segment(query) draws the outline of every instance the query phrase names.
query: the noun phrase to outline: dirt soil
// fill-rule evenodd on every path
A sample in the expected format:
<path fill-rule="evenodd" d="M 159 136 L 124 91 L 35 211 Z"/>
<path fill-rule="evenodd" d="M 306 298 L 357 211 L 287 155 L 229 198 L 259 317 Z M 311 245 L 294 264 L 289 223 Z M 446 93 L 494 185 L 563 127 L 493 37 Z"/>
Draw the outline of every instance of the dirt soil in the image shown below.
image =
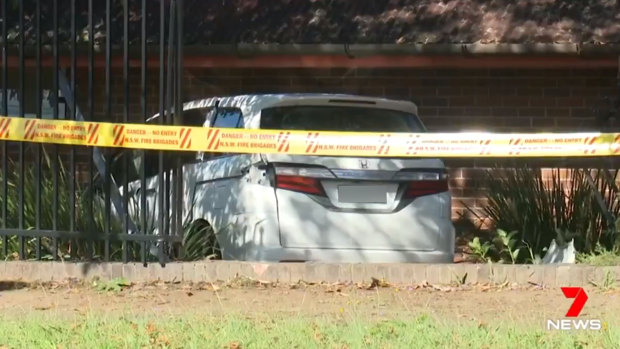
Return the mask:
<path fill-rule="evenodd" d="M 153 316 L 195 314 L 218 315 L 222 314 L 330 316 L 344 314 L 382 319 L 407 318 L 423 314 L 431 315 L 442 321 L 476 321 L 483 323 L 506 321 L 517 324 L 544 324 L 547 319 L 562 319 L 573 301 L 564 297 L 560 289 L 548 289 L 537 286 L 528 287 L 479 285 L 469 286 L 438 287 L 426 284 L 411 286 L 402 286 L 377 283 L 372 288 L 370 282 L 365 284 L 279 285 L 246 280 L 221 284 L 136 284 L 125 287 L 120 291 L 102 291 L 90 284 L 67 283 L 39 285 L 0 282 L 0 317 L 10 317 L 37 314 L 44 314 L 65 317 L 89 314 L 113 314 L 125 313 L 137 316 Z M 597 318 L 612 323 L 620 323 L 620 290 L 604 291 L 594 288 L 587 289 L 589 299 L 581 313 L 580 318 Z"/>

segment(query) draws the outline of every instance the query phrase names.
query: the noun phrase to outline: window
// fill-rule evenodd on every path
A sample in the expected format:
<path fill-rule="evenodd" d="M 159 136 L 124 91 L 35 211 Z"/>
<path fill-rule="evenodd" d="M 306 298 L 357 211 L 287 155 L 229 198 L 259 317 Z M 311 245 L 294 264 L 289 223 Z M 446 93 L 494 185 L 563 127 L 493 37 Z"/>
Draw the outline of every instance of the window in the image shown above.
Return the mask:
<path fill-rule="evenodd" d="M 241 110 L 234 108 L 222 108 L 218 109 L 213 123 L 213 127 L 220 128 L 243 128 L 243 118 Z"/>
<path fill-rule="evenodd" d="M 331 106 L 288 106 L 263 109 L 261 115 L 260 128 L 265 129 L 290 130 L 342 131 L 361 132 L 422 132 L 423 128 L 418 119 L 414 114 L 393 110 L 372 108 Z"/>
<path fill-rule="evenodd" d="M 219 128 L 243 128 L 244 124 L 243 115 L 240 109 L 236 108 L 217 108 L 214 119 L 212 123 L 212 127 Z M 216 157 L 235 155 L 228 153 L 199 153 L 198 155 L 201 159 L 206 160 Z"/>
<path fill-rule="evenodd" d="M 185 110 L 183 112 L 183 126 L 190 126 L 199 127 L 204 126 L 206 120 L 209 113 L 213 108 L 209 107 L 202 108 L 198 108 Z M 147 124 L 159 124 L 159 115 L 155 115 L 147 120 Z"/>
<path fill-rule="evenodd" d="M 190 126 L 199 127 L 204 126 L 207 115 L 211 108 L 198 108 L 196 109 L 185 110 L 183 113 L 183 125 Z"/>
<path fill-rule="evenodd" d="M 205 125 L 205 122 L 213 108 L 209 107 L 205 107 L 203 108 L 199 108 L 184 110 L 183 113 L 183 126 L 201 127 Z M 165 165 L 164 170 L 167 170 L 176 164 L 176 159 L 180 157 L 183 164 L 194 162 L 197 160 L 202 159 L 202 154 L 193 152 L 172 152 L 168 153 L 164 153 Z M 157 175 L 159 166 L 159 151 L 147 150 L 145 164 L 147 177 Z M 139 174 L 140 162 L 141 156 L 140 158 L 141 151 L 134 151 L 134 164 Z M 150 118 L 146 123 L 155 125 L 159 124 L 159 115 Z"/>

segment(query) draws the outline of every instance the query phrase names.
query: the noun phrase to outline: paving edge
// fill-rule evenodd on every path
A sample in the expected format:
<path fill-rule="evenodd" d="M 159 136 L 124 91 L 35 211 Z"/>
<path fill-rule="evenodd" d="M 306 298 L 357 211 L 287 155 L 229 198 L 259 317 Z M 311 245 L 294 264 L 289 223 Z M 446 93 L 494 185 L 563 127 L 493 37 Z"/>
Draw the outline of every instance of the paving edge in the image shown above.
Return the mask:
<path fill-rule="evenodd" d="M 288 283 L 303 280 L 309 282 L 351 282 L 370 281 L 372 277 L 385 280 L 397 284 L 416 284 L 426 281 L 432 284 L 446 284 L 457 283 L 465 278 L 465 284 L 484 283 L 497 283 L 537 284 L 549 287 L 568 286 L 584 286 L 594 283 L 614 282 L 617 286 L 620 279 L 620 266 L 612 267 L 596 267 L 584 265 L 513 265 L 463 264 L 356 264 L 334 263 L 270 263 L 217 261 L 170 263 L 163 267 L 158 264 L 143 265 L 138 263 L 84 263 L 11 261 L 0 263 L 0 281 L 19 280 L 26 282 L 44 282 L 65 280 L 70 278 L 79 279 L 91 279 L 95 277 L 102 279 L 111 279 L 121 277 L 133 282 L 164 281 L 171 282 L 175 281 L 190 282 L 229 280 L 237 276 L 245 276 L 259 280 Z"/>

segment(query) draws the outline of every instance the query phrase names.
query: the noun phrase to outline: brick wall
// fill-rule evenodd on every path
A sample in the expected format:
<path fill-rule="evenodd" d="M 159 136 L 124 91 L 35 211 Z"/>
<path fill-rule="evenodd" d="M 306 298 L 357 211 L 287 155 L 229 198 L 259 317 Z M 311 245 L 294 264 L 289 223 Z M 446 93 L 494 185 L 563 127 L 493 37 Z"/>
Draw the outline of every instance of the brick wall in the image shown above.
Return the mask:
<path fill-rule="evenodd" d="M 202 98 L 208 96 L 253 93 L 319 92 L 332 93 L 348 93 L 411 100 L 418 104 L 420 117 L 431 131 L 446 131 L 479 130 L 502 132 L 582 131 L 595 129 L 596 109 L 608 107 L 603 98 L 616 96 L 616 70 L 610 69 L 365 69 L 194 69 L 186 71 L 185 92 L 186 100 Z M 479 197 L 481 188 L 478 182 L 482 169 L 461 167 L 450 168 L 454 218 L 464 211 L 461 202 L 478 207 L 484 206 L 484 200 Z M 113 82 L 113 120 L 121 120 L 124 101 L 122 71 L 115 71 Z M 130 102 L 131 120 L 140 120 L 140 86 L 139 71 L 132 70 L 130 80 L 131 87 Z M 158 95 L 157 70 L 149 73 L 150 80 L 147 100 L 149 115 L 158 111 Z M 102 74 L 97 76 L 95 118 L 102 120 L 104 115 L 102 102 L 104 95 Z M 80 97 L 83 110 L 85 101 Z"/>

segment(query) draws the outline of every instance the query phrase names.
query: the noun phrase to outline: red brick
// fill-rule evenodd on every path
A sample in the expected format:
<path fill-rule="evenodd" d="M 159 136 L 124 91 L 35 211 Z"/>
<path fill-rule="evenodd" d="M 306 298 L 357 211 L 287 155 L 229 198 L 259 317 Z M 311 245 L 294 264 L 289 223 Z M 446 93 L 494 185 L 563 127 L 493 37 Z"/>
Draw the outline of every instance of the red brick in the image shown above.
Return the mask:
<path fill-rule="evenodd" d="M 489 97 L 490 93 L 490 88 L 488 87 L 473 87 L 469 86 L 467 87 L 463 87 L 462 90 L 462 95 L 467 96 L 475 96 L 476 98 L 481 97 Z"/>
<path fill-rule="evenodd" d="M 597 114 L 596 114 L 595 110 L 588 108 L 571 108 L 570 112 L 570 116 L 573 117 L 582 118 L 586 118 L 590 117 L 592 118 L 596 117 Z"/>
<path fill-rule="evenodd" d="M 556 102 L 559 107 L 581 107 L 585 106 L 585 103 L 583 98 L 577 97 L 562 97 L 560 98 L 556 98 Z"/>
<path fill-rule="evenodd" d="M 511 117 L 518 116 L 518 109 L 516 108 L 500 107 L 502 108 L 492 108 L 492 115 L 496 117 Z"/>
<path fill-rule="evenodd" d="M 458 86 L 443 86 L 441 87 L 437 87 L 436 92 L 437 90 L 437 94 L 443 97 L 459 96 L 462 95 L 463 91 L 465 88 Z"/>
<path fill-rule="evenodd" d="M 542 87 L 551 88 L 556 87 L 560 85 L 558 79 L 544 78 L 539 78 L 534 77 L 530 78 L 514 79 L 513 83 L 517 86 L 530 87 Z"/>
<path fill-rule="evenodd" d="M 521 116 L 537 117 L 538 118 L 545 117 L 546 113 L 546 112 L 545 108 L 533 108 L 527 107 L 529 108 L 518 108 L 518 115 Z"/>
<path fill-rule="evenodd" d="M 547 97 L 568 97 L 571 95 L 569 87 L 562 87 L 558 88 L 546 88 L 544 91 L 544 96 Z"/>
<path fill-rule="evenodd" d="M 476 199 L 474 198 L 465 198 L 453 197 L 452 201 L 454 206 L 458 208 L 472 208 L 476 207 Z"/>
<path fill-rule="evenodd" d="M 584 131 L 593 129 L 595 126 L 594 122 L 594 118 L 571 118 L 567 119 L 561 118 L 556 118 L 556 125 L 560 128 L 567 130 L 576 131 Z"/>
<path fill-rule="evenodd" d="M 421 100 L 420 105 L 426 106 L 430 106 L 441 107 L 448 106 L 449 100 L 448 98 L 442 97 L 422 97 Z"/>
<path fill-rule="evenodd" d="M 556 99 L 552 98 L 536 97 L 531 97 L 529 100 L 529 106 L 534 107 L 556 107 Z"/>
<path fill-rule="evenodd" d="M 504 126 L 515 127 L 528 127 L 528 128 L 532 126 L 532 118 L 524 117 L 518 117 L 514 118 L 506 118 L 503 123 Z"/>
<path fill-rule="evenodd" d="M 539 87 L 518 87 L 516 93 L 520 96 L 534 96 L 538 97 L 543 95 L 543 88 Z"/>
<path fill-rule="evenodd" d="M 611 86 L 615 85 L 615 80 L 616 80 L 615 76 L 617 73 L 613 75 L 611 75 L 609 79 L 601 78 L 589 78 L 585 79 L 584 84 L 584 86 L 591 87 L 602 87 Z"/>
<path fill-rule="evenodd" d="M 455 181 L 455 185 L 462 186 L 463 183 L 460 183 L 466 179 L 463 176 L 463 170 L 460 168 L 448 168 L 448 175 L 450 179 Z"/>
<path fill-rule="evenodd" d="M 489 94 L 491 97 L 498 96 L 502 97 L 511 96 L 517 96 L 517 88 L 513 86 L 503 86 L 499 85 L 489 89 Z"/>
<path fill-rule="evenodd" d="M 537 128 L 545 129 L 548 130 L 548 129 L 556 126 L 555 119 L 551 118 L 532 118 L 532 127 Z"/>
<path fill-rule="evenodd" d="M 607 92 L 609 92 L 608 89 L 597 87 L 585 87 L 581 85 L 577 87 L 571 87 L 571 96 L 584 97 L 598 97 L 602 96 Z"/>
<path fill-rule="evenodd" d="M 492 110 L 491 108 L 479 107 L 466 107 L 464 110 L 464 115 L 468 116 L 479 117 L 483 117 L 492 116 Z"/>
<path fill-rule="evenodd" d="M 429 117 L 438 115 L 437 114 L 437 108 L 429 107 L 418 107 L 418 112 L 419 116 Z"/>
<path fill-rule="evenodd" d="M 481 107 L 501 107 L 501 99 L 497 98 L 493 98 L 481 95 L 479 96 L 474 96 L 470 97 L 473 102 L 472 106 Z"/>
<path fill-rule="evenodd" d="M 291 77 L 274 76 L 267 78 L 245 77 L 242 78 L 241 83 L 244 86 L 248 86 L 252 87 L 255 86 L 266 86 L 264 85 L 284 86 L 291 85 Z"/>
<path fill-rule="evenodd" d="M 431 86 L 427 86 L 425 87 L 410 87 L 409 89 L 411 92 L 411 96 L 414 97 L 420 97 L 420 98 L 429 96 L 433 97 L 437 96 L 437 88 Z"/>
<path fill-rule="evenodd" d="M 439 107 L 437 108 L 436 108 L 438 117 L 439 116 L 453 116 L 451 117 L 463 115 L 464 111 L 464 108 L 447 108 Z"/>
<path fill-rule="evenodd" d="M 401 99 L 409 99 L 411 98 L 411 94 L 409 88 L 403 87 L 386 87 L 384 92 L 386 97 L 388 98 Z"/>
<path fill-rule="evenodd" d="M 514 97 L 502 97 L 502 106 L 509 107 L 527 107 L 529 103 L 529 98 L 527 97 L 520 96 L 516 96 Z"/>
<path fill-rule="evenodd" d="M 473 102 L 473 98 L 469 97 L 450 97 L 449 100 L 448 98 L 450 107 L 463 107 L 472 106 Z"/>
<path fill-rule="evenodd" d="M 546 115 L 547 117 L 566 118 L 570 116 L 570 109 L 566 108 L 547 108 L 546 111 Z"/>
<path fill-rule="evenodd" d="M 484 198 L 476 198 L 475 201 L 474 206 L 478 208 L 483 208 L 487 206 L 488 206 L 488 199 Z"/>

